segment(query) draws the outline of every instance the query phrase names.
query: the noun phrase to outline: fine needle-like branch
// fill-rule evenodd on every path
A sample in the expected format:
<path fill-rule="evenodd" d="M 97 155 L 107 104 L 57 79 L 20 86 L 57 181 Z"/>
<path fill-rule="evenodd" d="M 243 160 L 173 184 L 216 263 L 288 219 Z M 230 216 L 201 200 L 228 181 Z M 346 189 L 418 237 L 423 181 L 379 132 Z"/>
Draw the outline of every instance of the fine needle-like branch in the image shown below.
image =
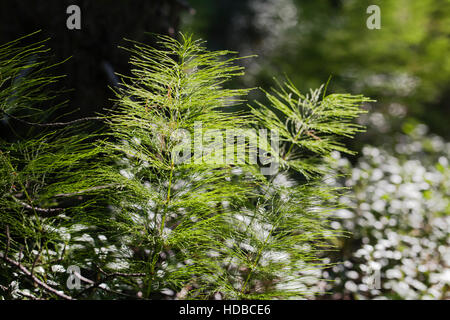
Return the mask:
<path fill-rule="evenodd" d="M 98 186 L 70 193 L 66 193 L 56 194 L 55 197 L 70 197 L 79 195 L 85 193 L 93 191 L 105 189 L 110 187 L 114 186 L 113 184 L 109 184 L 109 185 Z"/>
<path fill-rule="evenodd" d="M 117 276 L 126 277 L 143 277 L 148 275 L 145 273 L 123 273 L 119 272 L 109 273 L 106 272 L 101 268 L 97 265 L 96 265 L 100 272 L 106 276 L 106 278 L 109 278 Z"/>
<path fill-rule="evenodd" d="M 53 214 L 58 213 L 64 210 L 63 208 L 41 208 L 34 206 L 32 206 L 12 196 L 13 199 L 27 209 L 37 211 L 35 212 L 40 212 L 49 214 Z"/>
<path fill-rule="evenodd" d="M 34 271 L 36 264 L 40 257 L 42 251 L 42 247 L 41 245 L 37 255 L 36 256 L 33 262 L 33 264 L 31 268 L 31 273 L 32 277 L 34 275 Z"/>
<path fill-rule="evenodd" d="M 9 225 L 7 225 L 6 228 L 6 234 L 7 240 L 5 253 L 4 255 L 6 261 L 6 257 L 7 257 L 10 246 L 10 240 Z"/>
<path fill-rule="evenodd" d="M 3 110 L 1 110 L 5 115 L 13 119 L 26 124 L 28 125 L 40 127 L 58 127 L 76 124 L 76 123 L 94 120 L 103 120 L 103 118 L 101 117 L 86 117 L 78 119 L 72 121 L 64 122 L 43 123 L 41 123 L 29 122 L 29 121 L 16 117 L 10 114 Z"/>

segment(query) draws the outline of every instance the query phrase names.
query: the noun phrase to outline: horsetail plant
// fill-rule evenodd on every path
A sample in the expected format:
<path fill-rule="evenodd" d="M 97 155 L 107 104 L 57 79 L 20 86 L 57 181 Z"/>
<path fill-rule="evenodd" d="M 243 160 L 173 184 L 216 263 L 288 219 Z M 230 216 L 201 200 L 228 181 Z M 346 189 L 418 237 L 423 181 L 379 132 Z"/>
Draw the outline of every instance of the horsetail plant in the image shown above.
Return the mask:
<path fill-rule="evenodd" d="M 328 224 L 327 216 L 337 205 L 335 199 L 338 190 L 323 183 L 322 173 L 327 171 L 331 151 L 351 152 L 338 142 L 338 136 L 351 137 L 362 128 L 350 122 L 363 111 L 358 107 L 368 98 L 346 94 L 326 94 L 322 88 L 303 96 L 289 81 L 266 95 L 267 103 L 254 103 L 248 111 L 236 111 L 245 101 L 249 89 L 230 89 L 224 84 L 245 72 L 237 63 L 235 53 L 227 51 L 208 51 L 202 42 L 181 34 L 180 40 L 158 35 L 157 48 L 130 41 L 131 76 L 122 75 L 113 106 L 102 115 L 57 125 L 39 122 L 43 99 L 21 99 L 36 88 L 40 96 L 46 97 L 42 86 L 55 78 L 36 77 L 34 71 L 42 65 L 28 64 L 27 55 L 39 55 L 39 46 L 22 48 L 15 42 L 0 48 L 1 65 L 0 110 L 27 124 L 29 134 L 1 140 L 0 251 L 0 296 L 7 298 L 109 299 L 114 298 L 159 299 L 251 299 L 300 298 L 314 294 L 318 271 L 323 265 L 320 257 L 337 234 Z M 17 112 L 9 106 L 14 92 L 20 92 Z M 15 81 L 25 67 L 34 70 Z"/>

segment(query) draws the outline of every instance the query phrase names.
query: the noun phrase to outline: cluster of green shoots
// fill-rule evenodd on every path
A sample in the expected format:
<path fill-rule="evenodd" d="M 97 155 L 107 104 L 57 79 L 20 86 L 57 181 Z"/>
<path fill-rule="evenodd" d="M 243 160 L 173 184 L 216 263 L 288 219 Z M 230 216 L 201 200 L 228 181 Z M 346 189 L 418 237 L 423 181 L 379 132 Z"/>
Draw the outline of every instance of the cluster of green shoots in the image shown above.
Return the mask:
<path fill-rule="evenodd" d="M 0 298 L 108 299 L 115 298 L 151 299 L 252 299 L 299 298 L 314 294 L 311 283 L 315 281 L 315 271 L 324 266 L 320 257 L 338 234 L 328 223 L 327 217 L 337 206 L 335 199 L 339 190 L 322 182 L 332 151 L 350 152 L 338 141 L 339 137 L 351 137 L 363 128 L 351 122 L 363 111 L 359 108 L 368 98 L 346 94 L 327 94 L 323 87 L 303 96 L 289 80 L 266 94 L 266 101 L 246 105 L 247 89 L 229 89 L 229 80 L 244 73 L 234 52 L 208 51 L 203 42 L 181 35 L 180 40 L 158 35 L 156 47 L 130 41 L 132 76 L 121 76 L 122 82 L 115 90 L 117 100 L 99 116 L 58 123 L 51 113 L 64 105 L 51 106 L 55 94 L 46 88 L 59 79 L 45 75 L 50 67 L 42 57 L 46 50 L 42 43 L 24 46 L 21 39 L 0 47 L 0 117 L 9 134 L 0 139 Z"/>

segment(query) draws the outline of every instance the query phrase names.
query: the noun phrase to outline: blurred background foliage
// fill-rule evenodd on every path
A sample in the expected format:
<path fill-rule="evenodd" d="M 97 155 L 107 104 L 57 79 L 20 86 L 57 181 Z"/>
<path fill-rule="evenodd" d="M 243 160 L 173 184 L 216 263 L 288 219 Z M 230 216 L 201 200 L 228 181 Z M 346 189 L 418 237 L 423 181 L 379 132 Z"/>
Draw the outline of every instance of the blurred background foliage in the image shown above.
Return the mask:
<path fill-rule="evenodd" d="M 208 40 L 213 49 L 225 48 L 238 51 L 243 55 L 257 54 L 258 58 L 246 60 L 247 74 L 244 80 L 248 86 L 259 86 L 266 87 L 271 84 L 274 76 L 287 75 L 303 91 L 317 87 L 333 76 L 329 87 L 331 91 L 360 93 L 378 100 L 378 104 L 372 104 L 373 111 L 381 112 L 384 117 L 394 118 L 394 123 L 405 115 L 426 123 L 435 132 L 448 138 L 447 122 L 449 117 L 450 79 L 450 2 L 446 0 L 400 0 L 396 1 L 338 0 L 305 1 L 301 0 L 261 0 L 225 1 L 190 0 L 191 5 L 196 9 L 196 15 L 186 15 L 182 29 L 192 31 Z M 366 27 L 367 7 L 376 3 L 381 9 L 381 30 L 370 30 Z"/>
<path fill-rule="evenodd" d="M 347 158 L 335 153 L 335 172 L 323 182 L 349 187 L 349 193 L 341 197 L 342 203 L 350 206 L 350 210 L 338 210 L 332 227 L 348 231 L 348 237 L 336 239 L 336 251 L 326 255 L 326 261 L 337 264 L 323 273 L 324 282 L 318 282 L 318 288 L 324 292 L 320 299 L 365 299 L 378 298 L 401 299 L 448 299 L 450 278 L 450 216 L 449 163 L 450 150 L 448 125 L 450 116 L 450 0 L 326 0 L 316 1 L 294 0 L 255 0 L 227 1 L 189 0 L 196 13 L 184 14 L 181 30 L 192 32 L 206 39 L 211 48 L 236 50 L 243 56 L 257 54 L 257 58 L 243 59 L 247 74 L 241 80 L 245 86 L 267 88 L 275 77 L 288 77 L 303 91 L 319 86 L 332 77 L 328 87 L 329 92 L 348 92 L 366 95 L 378 101 L 365 105 L 369 112 L 358 120 L 368 128 L 367 132 L 359 135 L 353 147 L 361 152 L 355 157 Z M 381 30 L 369 30 L 366 26 L 367 6 L 377 4 L 381 10 Z M 379 274 L 379 286 L 374 282 Z"/>
<path fill-rule="evenodd" d="M 429 133 L 425 125 L 421 124 L 408 134 L 398 134 L 390 138 L 386 137 L 390 145 L 385 147 L 364 145 L 360 158 L 354 166 L 346 159 L 335 153 L 335 173 L 330 175 L 325 181 L 337 186 L 350 188 L 351 192 L 342 196 L 339 201 L 351 209 L 337 210 L 331 226 L 335 229 L 342 229 L 348 232 L 348 237 L 337 239 L 338 250 L 325 258 L 339 263 L 323 272 L 324 278 L 334 280 L 326 285 L 326 290 L 332 294 L 326 298 L 340 299 L 347 298 L 430 299 L 450 299 L 450 271 L 449 267 L 450 255 L 449 237 L 450 223 L 450 169 L 448 163 L 450 155 L 450 143 L 445 141 L 442 137 Z"/>

